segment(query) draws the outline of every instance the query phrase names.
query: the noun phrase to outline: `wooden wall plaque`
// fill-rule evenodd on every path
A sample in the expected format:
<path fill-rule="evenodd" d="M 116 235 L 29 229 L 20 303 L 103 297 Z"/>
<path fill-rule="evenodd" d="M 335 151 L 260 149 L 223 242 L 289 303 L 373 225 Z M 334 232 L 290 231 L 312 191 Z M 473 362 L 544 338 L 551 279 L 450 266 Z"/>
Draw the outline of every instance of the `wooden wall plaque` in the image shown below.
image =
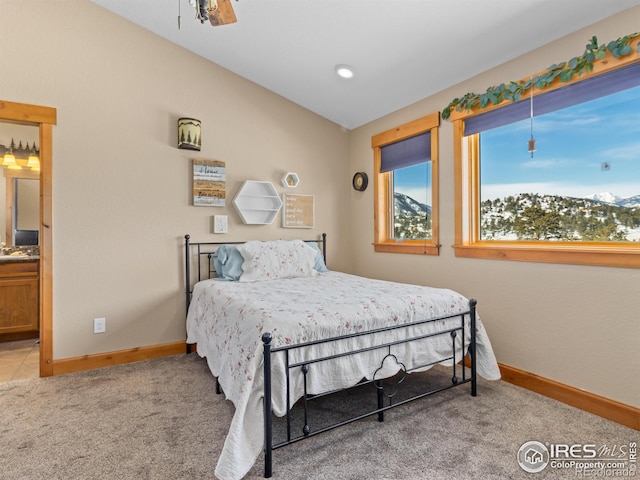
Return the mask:
<path fill-rule="evenodd" d="M 221 161 L 200 159 L 193 159 L 193 206 L 225 206 L 226 200 L 226 193 L 225 189 L 226 177 L 225 162 Z"/>
<path fill-rule="evenodd" d="M 314 195 L 288 194 L 283 194 L 283 202 L 282 225 L 285 228 L 314 228 Z"/>

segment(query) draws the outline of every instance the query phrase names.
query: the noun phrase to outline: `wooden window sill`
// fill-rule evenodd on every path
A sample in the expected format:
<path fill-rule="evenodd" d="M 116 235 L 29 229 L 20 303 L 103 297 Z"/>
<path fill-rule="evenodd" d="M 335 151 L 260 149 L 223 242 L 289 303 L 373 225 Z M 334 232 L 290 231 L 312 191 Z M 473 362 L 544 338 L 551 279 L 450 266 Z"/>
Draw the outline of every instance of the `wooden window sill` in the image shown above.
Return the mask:
<path fill-rule="evenodd" d="M 543 245 L 532 243 L 525 243 L 521 245 L 500 243 L 477 243 L 472 245 L 453 245 L 456 257 L 501 260 L 587 265 L 634 268 L 640 268 L 640 248 L 631 246 L 627 247 L 598 244 L 581 245 L 571 244 L 562 244 L 554 245 L 547 243 Z"/>
<path fill-rule="evenodd" d="M 402 242 L 388 242 L 374 243 L 374 252 L 393 253 L 413 254 L 428 255 L 432 255 L 437 256 L 439 253 L 439 246 L 418 241 L 411 241 L 407 240 Z"/>

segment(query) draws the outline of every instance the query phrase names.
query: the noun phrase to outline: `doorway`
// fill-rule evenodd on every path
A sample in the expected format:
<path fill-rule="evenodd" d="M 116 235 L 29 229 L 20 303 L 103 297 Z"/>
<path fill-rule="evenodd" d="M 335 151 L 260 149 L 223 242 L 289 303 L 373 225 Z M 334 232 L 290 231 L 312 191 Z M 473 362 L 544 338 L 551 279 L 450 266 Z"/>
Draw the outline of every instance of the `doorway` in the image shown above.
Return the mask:
<path fill-rule="evenodd" d="M 39 377 L 53 376 L 52 333 L 53 314 L 52 303 L 53 294 L 52 289 L 52 129 L 56 122 L 56 109 L 48 107 L 4 101 L 0 100 L 0 122 L 34 126 L 38 127 L 40 171 L 39 200 L 39 240 L 38 295 L 39 335 Z"/>

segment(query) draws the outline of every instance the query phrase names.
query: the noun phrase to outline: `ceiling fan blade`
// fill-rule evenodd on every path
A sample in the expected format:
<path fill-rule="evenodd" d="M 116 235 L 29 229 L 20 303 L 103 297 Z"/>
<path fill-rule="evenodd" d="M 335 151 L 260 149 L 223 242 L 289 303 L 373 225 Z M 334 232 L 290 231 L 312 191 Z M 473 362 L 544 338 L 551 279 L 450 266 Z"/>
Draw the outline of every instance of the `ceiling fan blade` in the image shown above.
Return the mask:
<path fill-rule="evenodd" d="M 208 12 L 210 22 L 212 26 L 217 26 L 229 24 L 237 22 L 236 16 L 231 4 L 231 0 L 217 0 L 217 6 L 215 1 L 210 0 Z"/>

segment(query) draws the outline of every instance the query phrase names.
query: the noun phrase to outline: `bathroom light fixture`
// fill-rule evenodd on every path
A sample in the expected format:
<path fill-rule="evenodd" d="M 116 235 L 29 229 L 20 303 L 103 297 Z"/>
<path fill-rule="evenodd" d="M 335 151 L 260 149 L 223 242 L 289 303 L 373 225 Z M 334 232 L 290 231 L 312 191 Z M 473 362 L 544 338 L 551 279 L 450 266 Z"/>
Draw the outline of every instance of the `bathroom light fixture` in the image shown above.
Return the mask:
<path fill-rule="evenodd" d="M 35 142 L 34 142 L 27 162 L 26 167 L 31 168 L 32 171 L 40 171 L 40 163 L 39 158 L 36 152 Z"/>
<path fill-rule="evenodd" d="M 352 67 L 348 65 L 340 64 L 341 65 L 336 65 L 335 70 L 338 76 L 342 78 L 349 79 L 353 77 L 354 75 L 353 67 Z"/>
<path fill-rule="evenodd" d="M 3 161 L 2 166 L 13 166 L 17 165 L 14 154 L 13 154 L 11 149 L 5 153 Z"/>
<path fill-rule="evenodd" d="M 2 166 L 7 167 L 10 169 L 20 169 L 21 167 L 17 165 L 14 153 L 13 152 L 15 145 L 13 138 L 12 137 L 11 143 L 9 149 L 5 154 L 3 158 Z"/>

